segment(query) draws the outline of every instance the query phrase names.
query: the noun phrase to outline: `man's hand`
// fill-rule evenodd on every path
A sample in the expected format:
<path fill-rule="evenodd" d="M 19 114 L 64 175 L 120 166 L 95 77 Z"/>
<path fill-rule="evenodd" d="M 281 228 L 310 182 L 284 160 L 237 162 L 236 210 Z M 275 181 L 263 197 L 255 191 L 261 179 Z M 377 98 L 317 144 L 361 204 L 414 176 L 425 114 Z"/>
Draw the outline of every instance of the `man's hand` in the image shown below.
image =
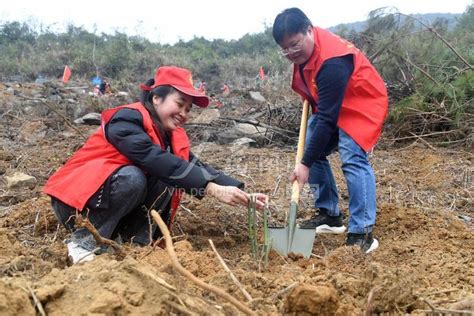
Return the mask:
<path fill-rule="evenodd" d="M 296 180 L 298 183 L 300 193 L 301 192 L 305 183 L 308 182 L 309 172 L 309 168 L 306 166 L 300 163 L 298 163 L 294 170 L 291 174 L 290 176 L 290 180 L 292 183 Z"/>
<path fill-rule="evenodd" d="M 206 187 L 206 194 L 214 197 L 219 200 L 219 201 L 232 206 L 242 205 L 243 206 L 247 206 L 249 201 L 250 195 L 236 187 L 232 186 L 223 186 L 216 184 L 210 181 Z M 260 193 L 256 193 L 257 201 L 256 205 L 257 209 L 262 209 L 268 201 L 268 196 L 264 194 Z"/>

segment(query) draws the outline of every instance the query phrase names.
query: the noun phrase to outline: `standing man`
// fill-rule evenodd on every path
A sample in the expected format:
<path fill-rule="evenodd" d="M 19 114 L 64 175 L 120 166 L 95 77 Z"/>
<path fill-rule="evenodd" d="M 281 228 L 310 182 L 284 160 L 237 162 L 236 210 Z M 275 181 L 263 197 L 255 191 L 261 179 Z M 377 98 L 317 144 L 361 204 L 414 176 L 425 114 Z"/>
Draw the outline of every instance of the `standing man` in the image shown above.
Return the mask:
<path fill-rule="evenodd" d="M 338 149 L 349 194 L 349 218 L 346 245 L 358 245 L 366 254 L 374 250 L 380 245 L 371 233 L 376 220 L 376 197 L 374 172 L 368 160 L 368 154 L 374 147 L 381 133 L 383 123 L 388 111 L 388 99 L 384 82 L 373 66 L 359 49 L 349 42 L 319 27 L 314 27 L 306 15 L 299 8 L 289 8 L 277 15 L 273 27 L 273 37 L 282 49 L 280 53 L 293 63 L 292 89 L 311 104 L 313 114 L 309 117 L 305 151 L 303 158 L 293 171 L 291 181 L 297 180 L 301 189 L 307 181 L 315 198 L 316 215 L 301 224 L 301 228 L 316 228 L 317 233 L 344 234 L 345 228 L 342 222 L 342 215 L 338 206 L 338 194 L 335 182 L 327 156 Z"/>

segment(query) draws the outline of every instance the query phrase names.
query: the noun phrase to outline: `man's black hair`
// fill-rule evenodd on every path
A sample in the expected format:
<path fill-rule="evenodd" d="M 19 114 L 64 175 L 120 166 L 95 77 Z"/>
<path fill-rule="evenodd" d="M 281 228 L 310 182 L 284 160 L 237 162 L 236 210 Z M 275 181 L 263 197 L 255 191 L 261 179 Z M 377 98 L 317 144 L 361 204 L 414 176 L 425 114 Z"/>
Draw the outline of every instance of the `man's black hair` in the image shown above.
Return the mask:
<path fill-rule="evenodd" d="M 312 24 L 308 17 L 298 8 L 290 8 L 286 9 L 276 16 L 273 26 L 273 36 L 275 40 L 280 45 L 286 35 L 293 35 L 299 33 L 306 34 L 308 27 L 312 27 Z"/>

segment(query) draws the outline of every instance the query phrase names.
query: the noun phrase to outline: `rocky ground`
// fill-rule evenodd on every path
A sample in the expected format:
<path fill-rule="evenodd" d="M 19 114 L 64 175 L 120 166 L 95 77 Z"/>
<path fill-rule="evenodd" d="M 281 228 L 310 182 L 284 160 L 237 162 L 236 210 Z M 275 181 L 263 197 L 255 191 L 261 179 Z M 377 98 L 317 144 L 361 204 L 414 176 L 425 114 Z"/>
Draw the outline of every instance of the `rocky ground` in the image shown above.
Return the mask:
<path fill-rule="evenodd" d="M 371 255 L 363 255 L 358 249 L 344 246 L 344 236 L 317 236 L 310 259 L 293 256 L 287 258 L 271 252 L 268 261 L 252 258 L 247 230 L 247 209 L 224 206 L 209 197 L 199 201 L 186 196 L 173 229 L 175 249 L 180 264 L 198 278 L 225 291 L 258 314 L 329 315 L 356 315 L 382 313 L 423 315 L 427 312 L 471 314 L 474 310 L 473 159 L 473 148 L 433 148 L 417 142 L 395 147 L 382 146 L 372 154 L 372 160 L 377 178 L 378 215 L 375 232 L 381 247 Z M 138 247 L 124 244 L 125 259 L 109 254 L 100 255 L 94 261 L 69 266 L 64 241 L 67 234 L 54 217 L 47 197 L 40 193 L 44 182 L 83 142 L 98 126 L 69 123 L 87 113 L 132 101 L 131 97 L 125 93 L 99 98 L 87 95 L 82 88 L 6 83 L 0 85 L 0 315 L 76 315 L 93 314 L 116 315 L 138 314 L 145 315 L 232 315 L 240 313 L 236 307 L 214 293 L 197 286 L 177 272 L 166 250 L 156 247 Z M 272 222 L 282 219 L 289 208 L 289 184 L 286 178 L 294 163 L 294 140 L 281 136 L 282 130 L 268 128 L 258 135 L 248 132 L 249 125 L 239 126 L 225 118 L 241 118 L 250 113 L 256 119 L 259 107 L 268 107 L 265 101 L 239 96 L 223 100 L 224 107 L 203 114 L 196 111 L 189 129 L 195 145 L 192 150 L 204 161 L 246 182 L 248 192 L 265 192 L 271 196 L 270 212 Z M 331 158 L 341 195 L 341 205 L 347 214 L 347 195 L 337 155 Z M 312 208 L 309 193 L 305 191 L 300 202 L 300 219 L 311 216 Z M 234 134 L 252 138 L 256 143 L 232 144 Z M 219 254 L 242 285 L 238 287 L 219 260 Z M 212 250 L 208 240 L 213 240 L 217 253 Z"/>

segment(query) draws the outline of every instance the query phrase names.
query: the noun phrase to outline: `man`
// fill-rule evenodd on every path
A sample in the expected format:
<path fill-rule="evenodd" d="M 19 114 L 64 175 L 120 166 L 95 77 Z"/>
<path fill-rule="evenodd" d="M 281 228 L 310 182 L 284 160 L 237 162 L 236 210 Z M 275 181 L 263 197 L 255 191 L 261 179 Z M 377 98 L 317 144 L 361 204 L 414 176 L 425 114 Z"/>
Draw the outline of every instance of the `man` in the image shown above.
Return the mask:
<path fill-rule="evenodd" d="M 368 160 L 368 154 L 374 147 L 381 133 L 383 123 L 388 111 L 388 100 L 384 82 L 365 56 L 354 45 L 327 31 L 313 26 L 310 20 L 300 9 L 292 8 L 285 10 L 276 17 L 273 27 L 273 37 L 282 49 L 280 53 L 294 63 L 292 86 L 293 90 L 310 103 L 313 113 L 309 119 L 305 151 L 303 158 L 293 171 L 291 181 L 297 180 L 301 190 L 307 181 L 315 198 L 315 206 L 318 211 L 313 217 L 300 225 L 304 228 L 316 228 L 316 233 L 344 233 L 345 227 L 342 222 L 342 215 L 338 206 L 338 194 L 335 182 L 327 156 L 338 149 L 349 193 L 349 213 L 347 245 L 359 245 L 364 252 L 368 253 L 378 248 L 378 241 L 373 237 L 372 232 L 376 216 L 375 176 Z"/>

